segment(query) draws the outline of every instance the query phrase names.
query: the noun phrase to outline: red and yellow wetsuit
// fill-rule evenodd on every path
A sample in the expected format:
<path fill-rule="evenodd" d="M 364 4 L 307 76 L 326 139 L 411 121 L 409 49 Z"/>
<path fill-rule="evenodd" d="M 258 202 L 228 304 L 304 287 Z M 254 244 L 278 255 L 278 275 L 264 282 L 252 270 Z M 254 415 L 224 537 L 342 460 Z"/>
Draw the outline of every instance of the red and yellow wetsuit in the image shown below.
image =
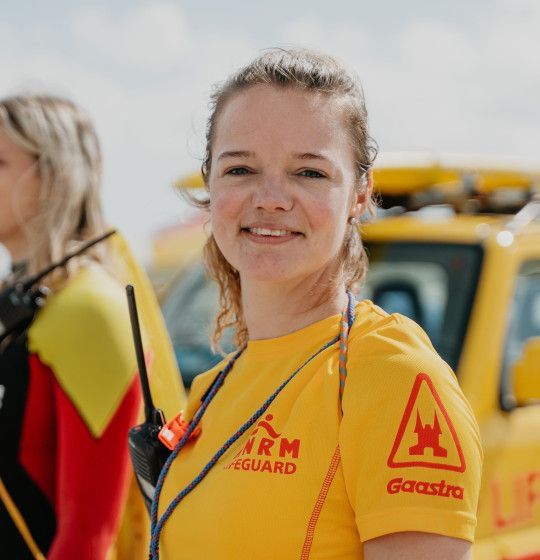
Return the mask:
<path fill-rule="evenodd" d="M 124 288 L 97 264 L 81 269 L 60 291 L 50 297 L 27 331 L 12 340 L 0 350 L 0 477 L 11 499 L 18 509 L 39 549 L 49 560 L 104 560 L 111 557 L 111 548 L 116 538 L 131 470 L 127 450 L 127 430 L 137 422 L 140 405 L 139 386 Z M 33 557 L 4 503 L 0 500 L 0 557 L 22 560 Z M 178 405 L 178 383 L 169 389 Z M 133 526 L 128 528 L 133 542 L 140 530 Z M 149 303 L 143 299 L 141 308 Z"/>

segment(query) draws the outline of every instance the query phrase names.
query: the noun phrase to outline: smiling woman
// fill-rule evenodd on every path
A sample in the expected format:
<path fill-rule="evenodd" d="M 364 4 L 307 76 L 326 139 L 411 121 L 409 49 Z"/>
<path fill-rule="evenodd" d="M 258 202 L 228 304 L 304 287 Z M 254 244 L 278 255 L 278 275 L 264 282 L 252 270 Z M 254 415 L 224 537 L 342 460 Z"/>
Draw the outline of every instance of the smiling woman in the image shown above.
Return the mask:
<path fill-rule="evenodd" d="M 213 340 L 217 346 L 225 326 L 234 326 L 239 350 L 194 382 L 186 414 L 191 426 L 161 474 L 153 503 L 151 557 L 179 558 L 336 559 L 419 559 L 437 557 L 443 560 L 466 559 L 473 539 L 481 463 L 481 450 L 475 421 L 449 367 L 442 361 L 419 326 L 399 314 L 390 316 L 369 301 L 355 302 L 354 295 L 366 272 L 367 262 L 356 222 L 373 210 L 371 166 L 375 155 L 367 130 L 367 116 L 359 84 L 333 59 L 308 51 L 271 50 L 234 74 L 214 92 L 203 171 L 209 198 L 199 204 L 209 210 L 211 232 L 205 248 L 206 267 L 220 288 L 220 308 Z"/>

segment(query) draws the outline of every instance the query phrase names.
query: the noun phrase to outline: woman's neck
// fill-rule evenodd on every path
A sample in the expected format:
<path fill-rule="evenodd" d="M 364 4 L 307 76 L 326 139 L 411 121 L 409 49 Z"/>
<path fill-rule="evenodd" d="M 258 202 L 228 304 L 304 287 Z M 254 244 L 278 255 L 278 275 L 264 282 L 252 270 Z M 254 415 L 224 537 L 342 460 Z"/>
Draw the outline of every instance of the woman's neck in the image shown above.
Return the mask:
<path fill-rule="evenodd" d="M 341 313 L 346 304 L 347 298 L 344 286 L 340 285 L 330 288 L 326 286 L 322 287 L 315 285 L 306 291 L 306 285 L 288 286 L 260 283 L 246 285 L 242 283 L 242 306 L 250 340 L 274 338 L 294 332 L 332 315 Z"/>
<path fill-rule="evenodd" d="M 12 262 L 19 262 L 26 261 L 30 255 L 30 245 L 27 236 L 22 232 L 18 232 L 18 234 L 13 235 L 8 238 L 0 240 L 9 253 L 11 258 Z"/>

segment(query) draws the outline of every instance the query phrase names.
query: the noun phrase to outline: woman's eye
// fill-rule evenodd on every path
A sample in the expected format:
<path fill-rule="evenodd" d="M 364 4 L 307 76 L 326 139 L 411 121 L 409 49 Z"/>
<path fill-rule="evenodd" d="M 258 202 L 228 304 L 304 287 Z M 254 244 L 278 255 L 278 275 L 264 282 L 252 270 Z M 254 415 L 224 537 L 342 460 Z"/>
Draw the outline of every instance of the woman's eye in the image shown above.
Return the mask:
<path fill-rule="evenodd" d="M 228 175 L 244 175 L 249 174 L 249 170 L 247 168 L 243 167 L 236 167 L 238 168 L 233 168 L 226 171 L 227 176 Z"/>
<path fill-rule="evenodd" d="M 323 178 L 324 176 L 323 174 L 315 170 L 310 169 L 306 169 L 301 171 L 300 174 L 301 175 L 308 178 Z"/>

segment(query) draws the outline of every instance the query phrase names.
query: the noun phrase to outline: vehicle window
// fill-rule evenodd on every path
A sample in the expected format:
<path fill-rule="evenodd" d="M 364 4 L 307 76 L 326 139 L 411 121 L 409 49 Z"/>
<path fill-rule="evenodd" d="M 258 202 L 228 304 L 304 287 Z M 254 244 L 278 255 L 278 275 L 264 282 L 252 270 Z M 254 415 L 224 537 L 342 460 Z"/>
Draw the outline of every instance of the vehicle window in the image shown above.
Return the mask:
<path fill-rule="evenodd" d="M 162 310 L 185 385 L 189 388 L 194 377 L 212 367 L 222 359 L 221 355 L 213 353 L 210 347 L 210 334 L 215 314 L 218 304 L 218 286 L 206 276 L 202 263 L 197 262 L 186 270 L 176 282 L 162 304 Z M 225 352 L 233 350 L 232 339 L 232 332 L 225 332 L 223 345 Z"/>
<path fill-rule="evenodd" d="M 374 243 L 365 245 L 369 253 L 370 267 L 366 283 L 361 295 L 370 299 L 389 313 L 400 313 L 414 320 L 426 331 L 438 353 L 456 370 L 477 284 L 483 252 L 479 246 L 470 245 L 420 243 Z"/>
<path fill-rule="evenodd" d="M 509 317 L 509 324 L 505 344 L 501 381 L 501 402 L 504 409 L 511 409 L 515 403 L 512 391 L 512 383 L 511 374 L 514 366 L 522 356 L 526 342 L 531 338 L 540 336 L 540 260 L 526 262 L 520 269 L 516 284 Z"/>
<path fill-rule="evenodd" d="M 360 297 L 371 299 L 389 313 L 401 313 L 415 320 L 426 330 L 438 352 L 452 367 L 456 369 L 477 283 L 481 263 L 482 251 L 478 246 L 417 243 L 381 243 L 367 245 L 371 262 L 367 280 Z M 210 331 L 218 303 L 218 287 L 206 277 L 202 263 L 198 262 L 185 271 L 177 281 L 162 304 L 163 313 L 185 384 L 189 387 L 194 377 L 208 369 L 221 360 L 221 356 L 213 353 L 210 348 Z M 224 348 L 226 352 L 233 351 L 232 334 L 229 330 L 224 336 Z"/>

